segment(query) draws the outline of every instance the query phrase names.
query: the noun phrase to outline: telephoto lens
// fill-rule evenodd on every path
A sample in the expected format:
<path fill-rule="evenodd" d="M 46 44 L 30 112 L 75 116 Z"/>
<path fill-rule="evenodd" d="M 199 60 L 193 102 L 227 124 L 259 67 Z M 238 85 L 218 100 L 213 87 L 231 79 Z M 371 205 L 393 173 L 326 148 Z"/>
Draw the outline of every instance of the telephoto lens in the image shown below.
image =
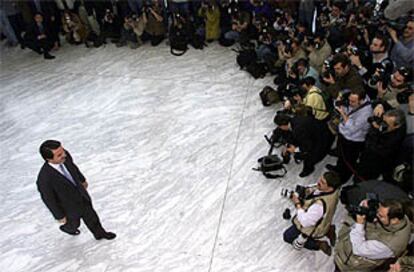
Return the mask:
<path fill-rule="evenodd" d="M 291 213 L 289 208 L 286 208 L 285 211 L 284 210 L 282 217 L 283 215 L 283 219 L 287 220 L 291 219 Z"/>

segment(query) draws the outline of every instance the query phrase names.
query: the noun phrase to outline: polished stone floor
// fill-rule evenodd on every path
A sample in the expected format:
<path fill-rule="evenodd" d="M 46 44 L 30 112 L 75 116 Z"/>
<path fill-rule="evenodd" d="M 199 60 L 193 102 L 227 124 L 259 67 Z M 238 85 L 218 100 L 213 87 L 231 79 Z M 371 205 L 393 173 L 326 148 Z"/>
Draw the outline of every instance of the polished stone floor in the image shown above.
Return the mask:
<path fill-rule="evenodd" d="M 312 177 L 302 179 L 297 176 L 302 167 L 291 162 L 286 178 L 268 181 L 260 173 L 252 171 L 258 157 L 265 154 L 268 148 L 263 136 L 271 131 L 276 108 L 263 108 L 258 92 L 273 81 L 271 77 L 255 80 L 236 66 L 234 51 L 212 44 L 202 51 L 191 49 L 182 57 L 171 56 L 165 43 L 156 48 L 145 45 L 138 49 L 118 48 L 110 44 L 104 47 L 89 49 L 82 46 L 66 46 L 53 53 L 57 59 L 48 61 L 28 50 L 1 48 L 0 95 L 0 176 L 2 180 L 0 222 L 0 266 L 2 271 L 46 272 L 75 271 L 166 271 L 218 272 L 245 271 L 333 271 L 333 259 L 320 252 L 297 251 L 282 241 L 282 233 L 291 223 L 282 219 L 282 213 L 291 203 L 280 196 L 281 188 L 294 188 L 296 184 L 313 184 L 322 172 L 324 163 L 319 164 Z M 95 207 L 105 227 L 119 235 L 115 241 L 95 241 L 83 224 L 80 236 L 70 237 L 60 232 L 56 222 L 41 201 L 35 183 L 37 174 L 43 162 L 38 153 L 39 144 L 48 138 L 60 140 L 86 176 Z M 334 221 L 338 224 L 344 212 L 340 206 Z"/>

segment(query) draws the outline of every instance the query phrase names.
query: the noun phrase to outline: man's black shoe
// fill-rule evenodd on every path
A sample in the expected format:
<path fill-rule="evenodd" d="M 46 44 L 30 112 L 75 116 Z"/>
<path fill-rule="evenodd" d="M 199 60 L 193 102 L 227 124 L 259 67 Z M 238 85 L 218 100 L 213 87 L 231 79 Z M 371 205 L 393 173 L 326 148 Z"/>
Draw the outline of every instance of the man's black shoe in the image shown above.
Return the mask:
<path fill-rule="evenodd" d="M 70 228 L 69 229 L 67 225 L 61 225 L 59 228 L 61 231 L 66 233 L 70 235 L 79 235 L 80 233 L 81 232 L 77 229 L 74 230 Z"/>
<path fill-rule="evenodd" d="M 338 172 L 338 170 L 337 166 L 335 166 L 331 164 L 328 164 L 324 167 L 330 171 Z"/>
<path fill-rule="evenodd" d="M 303 169 L 301 173 L 300 172 L 299 177 L 303 177 L 302 178 L 307 176 L 314 172 L 314 167 L 307 169 Z"/>
<path fill-rule="evenodd" d="M 95 236 L 95 239 L 98 240 L 104 239 L 111 240 L 115 238 L 116 238 L 116 234 L 111 232 L 105 232 L 100 235 L 98 236 Z"/>
<path fill-rule="evenodd" d="M 47 52 L 45 52 L 44 55 L 44 59 L 53 59 L 56 57 L 51 55 Z"/>

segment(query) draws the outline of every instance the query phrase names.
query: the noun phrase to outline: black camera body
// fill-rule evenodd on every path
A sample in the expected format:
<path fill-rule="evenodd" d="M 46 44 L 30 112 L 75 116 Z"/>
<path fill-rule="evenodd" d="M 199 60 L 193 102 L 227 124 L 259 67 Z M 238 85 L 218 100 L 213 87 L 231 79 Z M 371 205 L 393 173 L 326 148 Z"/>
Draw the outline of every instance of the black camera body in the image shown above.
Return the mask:
<path fill-rule="evenodd" d="M 292 47 L 292 41 L 289 39 L 288 39 L 283 42 L 284 46 L 284 50 L 286 54 L 291 54 L 293 50 Z"/>
<path fill-rule="evenodd" d="M 335 71 L 332 65 L 331 66 L 331 61 L 332 60 L 328 59 L 324 61 L 325 70 L 321 75 L 322 78 L 329 78 L 331 75 L 334 79 L 335 77 Z"/>
<path fill-rule="evenodd" d="M 288 143 L 289 137 L 289 132 L 283 130 L 279 128 L 275 128 L 277 129 L 274 129 L 270 139 L 271 143 L 276 144 L 278 144 L 278 146 L 285 145 Z"/>
<path fill-rule="evenodd" d="M 368 196 L 368 207 L 366 207 L 358 205 L 352 205 L 352 204 L 347 207 L 347 209 L 350 215 L 355 218 L 357 214 L 358 215 L 365 215 L 367 221 L 372 223 L 375 219 L 376 218 L 377 210 L 379 206 L 379 200 L 377 195 L 373 193 L 372 197 L 371 194 L 367 194 Z"/>
<path fill-rule="evenodd" d="M 381 67 L 382 68 L 377 69 L 378 74 L 373 74 L 371 78 L 370 79 L 370 84 L 374 85 L 381 81 L 382 82 L 384 81 L 386 73 L 385 69 Z"/>
<path fill-rule="evenodd" d="M 305 191 L 309 188 L 301 185 L 296 185 L 296 187 L 294 191 L 284 188 L 282 188 L 281 192 L 281 196 L 284 197 L 288 198 L 292 198 L 293 194 L 297 194 L 300 201 L 303 202 L 303 201 L 306 197 L 307 192 Z"/>
<path fill-rule="evenodd" d="M 348 107 L 349 105 L 349 100 L 347 99 L 339 99 L 341 100 L 336 100 L 334 103 L 335 107 Z"/>
<path fill-rule="evenodd" d="M 382 123 L 383 122 L 383 118 L 378 116 L 370 116 L 367 120 L 368 123 L 372 124 L 374 122 L 378 124 Z"/>
<path fill-rule="evenodd" d="M 284 93 L 286 98 L 287 97 L 290 101 L 294 96 L 300 95 L 299 96 L 303 98 L 306 96 L 306 90 L 305 90 L 294 84 L 287 84 L 286 88 Z M 298 74 L 297 67 L 296 69 L 294 65 L 292 68 L 296 74 Z"/>

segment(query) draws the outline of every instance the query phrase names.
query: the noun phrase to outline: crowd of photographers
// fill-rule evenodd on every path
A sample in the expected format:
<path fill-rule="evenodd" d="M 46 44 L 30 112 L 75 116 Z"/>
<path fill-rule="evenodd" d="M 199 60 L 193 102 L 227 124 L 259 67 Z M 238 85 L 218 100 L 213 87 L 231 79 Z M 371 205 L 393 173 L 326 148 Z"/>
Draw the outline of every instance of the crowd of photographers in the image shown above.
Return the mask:
<path fill-rule="evenodd" d="M 298 186 L 294 192 L 281 192 L 290 197 L 295 206 L 296 212 L 291 225 L 284 233 L 284 240 L 297 249 L 320 250 L 330 256 L 335 251 L 334 259 L 336 271 L 369 271 L 373 270 L 410 271 L 414 268 L 412 235 L 413 217 L 413 134 L 414 94 L 412 89 L 414 61 L 414 18 L 410 13 L 392 20 L 385 18 L 383 12 L 387 7 L 384 1 L 332 1 L 328 3 L 313 1 L 300 1 L 297 12 L 288 9 L 276 10 L 272 21 L 268 22 L 266 13 L 254 14 L 253 25 L 258 33 L 257 40 L 251 45 L 252 38 L 239 41 L 243 50 L 256 50 L 255 60 L 239 61 L 240 66 L 256 77 L 260 76 L 251 72 L 248 65 L 263 66 L 265 74 L 275 74 L 273 95 L 267 88 L 265 95 L 261 96 L 264 106 L 281 101 L 284 108 L 276 113 L 274 121 L 277 126 L 273 133 L 270 144 L 279 143 L 284 163 L 289 163 L 292 154 L 297 162 L 303 161 L 303 169 L 298 175 L 303 178 L 314 172 L 316 164 L 328 155 L 337 157 L 336 163 L 326 165 L 327 170 L 314 186 Z M 349 212 L 338 234 L 332 221 L 339 198 Z M 290 219 L 290 211 L 286 210 L 282 217 Z M 350 181 L 352 185 L 342 186 Z"/>
<path fill-rule="evenodd" d="M 256 78 L 272 74 L 274 78 L 274 89 L 269 86 L 261 101 L 266 105 L 281 101 L 284 107 L 277 112 L 274 122 L 277 126 L 271 138 L 271 144 L 280 143 L 284 163 L 289 163 L 291 155 L 304 165 L 299 177 L 305 177 L 314 172 L 316 165 L 328 155 L 337 157 L 336 163 L 325 165 L 328 170 L 313 187 L 305 188 L 299 186 L 295 192 L 289 194 L 297 210 L 292 226 L 284 233 L 284 239 L 298 249 L 303 247 L 313 250 L 321 250 L 330 256 L 335 245 L 335 267 L 341 271 L 356 270 L 371 270 L 398 261 L 390 266 L 390 271 L 401 271 L 413 265 L 412 248 L 406 257 L 413 219 L 413 191 L 414 95 L 412 90 L 414 62 L 414 16 L 403 13 L 409 10 L 408 0 L 381 1 L 369 0 L 320 1 L 308 0 L 287 1 L 277 0 L 270 1 L 252 0 L 247 1 L 123 0 L 41 0 L 13 1 L 2 1 L 0 12 L 2 33 L 9 46 L 27 47 L 49 59 L 55 58 L 49 53 L 61 47 L 60 34 L 71 44 L 97 47 L 108 42 L 134 49 L 148 41 L 155 47 L 168 37 L 172 46 L 179 45 L 178 39 L 186 39 L 186 43 L 201 49 L 203 43 L 217 41 L 223 46 L 239 47 L 237 61 L 240 66 Z M 374 184 L 364 193 L 375 194 L 381 183 L 401 188 L 412 205 L 402 203 L 401 199 L 388 200 L 373 198 L 355 206 L 346 203 L 354 218 L 345 221 L 337 239 L 332 221 L 342 186 L 350 180 L 355 184 L 347 192 L 352 192 L 360 184 Z"/>

